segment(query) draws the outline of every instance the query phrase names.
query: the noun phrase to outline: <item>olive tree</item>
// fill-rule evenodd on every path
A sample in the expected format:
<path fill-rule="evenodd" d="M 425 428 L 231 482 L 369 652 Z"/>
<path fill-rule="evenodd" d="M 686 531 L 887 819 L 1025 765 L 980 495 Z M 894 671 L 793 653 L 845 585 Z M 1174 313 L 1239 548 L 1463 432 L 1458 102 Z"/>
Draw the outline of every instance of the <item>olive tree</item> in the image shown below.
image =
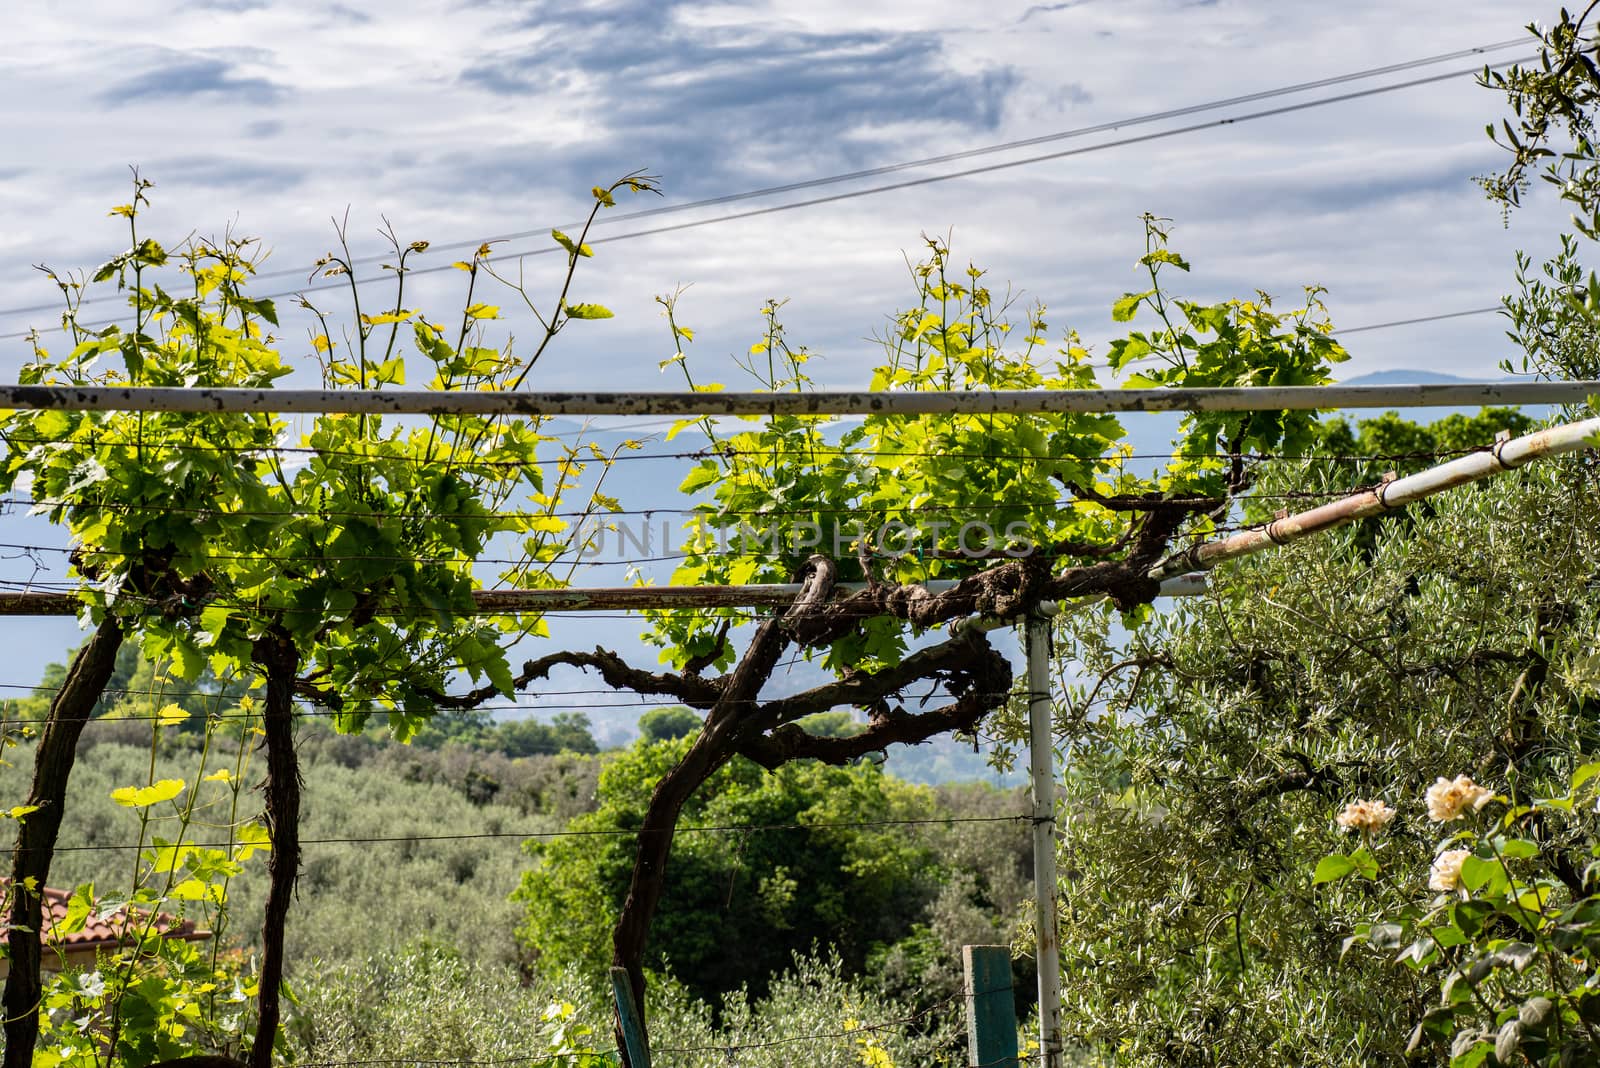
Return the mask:
<path fill-rule="evenodd" d="M 1453 492 L 1371 530 L 1351 528 L 1230 565 L 1216 575 L 1210 595 L 1180 604 L 1122 642 L 1108 640 L 1104 619 L 1090 613 L 1071 619 L 1082 674 L 1057 713 L 1057 730 L 1067 748 L 1062 935 L 1067 1029 L 1084 1046 L 1139 1065 L 1402 1063 L 1416 1023 L 1436 1005 L 1448 970 L 1439 964 L 1414 972 L 1393 963 L 1398 944 L 1370 954 L 1350 940 L 1387 937 L 1368 925 L 1375 915 L 1427 895 L 1435 843 L 1450 831 L 1429 819 L 1422 795 L 1437 778 L 1468 775 L 1521 801 L 1564 794 L 1567 777 L 1598 744 L 1592 652 L 1600 620 L 1600 517 L 1593 457 L 1580 456 Z M 1327 853 L 1355 854 L 1359 843 L 1334 818 L 1357 798 L 1384 802 L 1394 813 L 1382 839 L 1384 879 L 1321 883 L 1317 863 Z M 1547 868 L 1568 894 L 1585 895 L 1587 849 L 1580 827 L 1551 852 Z M 1271 485 L 1348 485 L 1349 465 L 1322 461 L 1269 475 Z"/>

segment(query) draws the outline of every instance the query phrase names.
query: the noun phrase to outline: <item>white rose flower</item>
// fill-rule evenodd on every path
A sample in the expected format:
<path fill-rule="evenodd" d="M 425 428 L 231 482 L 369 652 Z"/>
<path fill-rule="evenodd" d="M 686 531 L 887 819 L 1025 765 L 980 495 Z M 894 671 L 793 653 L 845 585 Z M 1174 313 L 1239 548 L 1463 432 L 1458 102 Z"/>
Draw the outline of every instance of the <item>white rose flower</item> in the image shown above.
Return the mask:
<path fill-rule="evenodd" d="M 1458 890 L 1461 886 L 1460 874 L 1463 862 L 1470 854 L 1470 850 L 1459 849 L 1442 852 L 1433 862 L 1430 870 L 1429 889 L 1446 892 Z"/>
<path fill-rule="evenodd" d="M 1430 818 L 1437 822 L 1449 822 L 1460 818 L 1469 808 L 1474 812 L 1479 810 L 1493 798 L 1493 791 L 1475 784 L 1469 776 L 1461 775 L 1452 781 L 1441 777 L 1426 791 L 1425 797 Z"/>
<path fill-rule="evenodd" d="M 1397 811 L 1380 800 L 1357 800 L 1348 804 L 1335 819 L 1340 827 L 1349 832 L 1378 833 L 1391 822 Z"/>

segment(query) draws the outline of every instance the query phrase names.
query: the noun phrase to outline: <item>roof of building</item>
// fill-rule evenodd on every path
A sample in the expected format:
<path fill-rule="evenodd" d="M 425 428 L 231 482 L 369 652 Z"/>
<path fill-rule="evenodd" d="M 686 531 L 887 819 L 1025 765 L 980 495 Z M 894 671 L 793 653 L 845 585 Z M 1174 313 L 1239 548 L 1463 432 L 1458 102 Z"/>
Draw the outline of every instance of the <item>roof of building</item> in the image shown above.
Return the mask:
<path fill-rule="evenodd" d="M 71 891 L 46 886 L 42 894 L 43 917 L 41 939 L 45 945 L 75 951 L 115 947 L 127 934 L 129 926 L 129 909 L 125 906 L 108 913 L 92 909 L 82 929 L 58 934 L 55 929 L 67 918 Z M 198 928 L 193 920 L 176 918 L 164 913 L 156 913 L 153 931 L 161 937 L 188 940 L 203 940 L 211 937 L 211 932 Z M 149 914 L 134 909 L 134 927 L 142 925 Z M 0 892 L 5 889 L 9 881 L 0 877 Z"/>

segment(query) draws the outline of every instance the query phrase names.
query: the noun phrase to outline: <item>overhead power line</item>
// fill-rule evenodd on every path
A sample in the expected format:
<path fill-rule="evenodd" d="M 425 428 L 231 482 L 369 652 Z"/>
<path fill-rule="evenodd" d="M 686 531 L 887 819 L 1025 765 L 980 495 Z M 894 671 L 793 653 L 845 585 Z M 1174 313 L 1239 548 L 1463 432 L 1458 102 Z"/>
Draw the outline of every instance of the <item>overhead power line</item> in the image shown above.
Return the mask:
<path fill-rule="evenodd" d="M 1441 321 L 1502 311 L 1503 305 L 1490 306 L 1382 322 L 1334 330 L 1336 336 L 1344 336 L 1352 334 Z"/>
<path fill-rule="evenodd" d="M 849 182 L 1052 143 L 1360 81 L 1507 49 L 1525 43 L 1525 38 L 1516 38 L 1235 96 L 1162 110 L 1122 119 L 864 169 L 710 197 L 682 203 L 601 216 L 596 222 L 611 225 L 626 221 L 656 217 Z M 445 251 L 547 236 L 551 229 L 574 229 L 584 224 L 577 221 L 431 244 L 430 251 Z M 58 310 L 56 302 L 0 310 L 0 317 Z M 316 269 L 309 266 L 261 272 L 254 277 L 264 279 L 307 275 Z M 382 263 L 387 253 L 353 258 L 350 266 Z M 115 301 L 117 297 L 87 298 L 81 305 Z M 1473 72 L 1455 72 L 1445 77 L 1454 77 Z"/>
<path fill-rule="evenodd" d="M 955 171 L 683 222 L 588 238 L 588 245 L 605 244 L 661 235 L 909 189 L 1041 163 L 1048 162 L 1291 113 L 1444 81 L 1478 73 L 1478 68 L 1445 73 L 1150 133 Z M 345 291 L 351 283 L 347 281 L 298 287 L 266 294 L 255 299 L 278 299 L 322 292 Z M 563 247 L 553 244 L 504 253 L 502 258 L 518 258 L 567 252 Z M 432 274 L 456 269 L 452 263 L 405 270 L 408 276 Z M 0 340 L 27 338 L 33 331 L 16 331 L 0 335 Z M 1490 66 L 1497 68 L 1528 61 L 1537 57 L 1525 56 Z M 355 285 L 369 285 L 383 280 L 385 276 L 378 275 L 355 281 Z M 111 324 L 107 321 L 78 324 L 87 329 Z"/>

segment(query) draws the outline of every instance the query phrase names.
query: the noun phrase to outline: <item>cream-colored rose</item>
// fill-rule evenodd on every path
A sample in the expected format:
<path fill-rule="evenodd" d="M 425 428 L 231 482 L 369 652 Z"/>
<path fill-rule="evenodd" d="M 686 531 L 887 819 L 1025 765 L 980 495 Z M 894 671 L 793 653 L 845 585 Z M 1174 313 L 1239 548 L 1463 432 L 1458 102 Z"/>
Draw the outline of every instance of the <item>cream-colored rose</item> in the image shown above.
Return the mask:
<path fill-rule="evenodd" d="M 1448 892 L 1459 889 L 1461 884 L 1460 879 L 1462 864 L 1470 854 L 1469 850 L 1460 849 L 1444 851 L 1433 861 L 1430 872 L 1429 889 Z"/>
<path fill-rule="evenodd" d="M 1458 819 L 1469 809 L 1476 812 L 1494 797 L 1493 791 L 1475 784 L 1469 776 L 1461 775 L 1452 781 L 1441 777 L 1426 791 L 1425 797 L 1430 818 L 1438 822 L 1448 822 Z"/>
<path fill-rule="evenodd" d="M 1380 800 L 1357 800 L 1348 804 L 1336 818 L 1336 822 L 1346 831 L 1376 833 L 1382 830 L 1396 816 L 1396 810 Z"/>

